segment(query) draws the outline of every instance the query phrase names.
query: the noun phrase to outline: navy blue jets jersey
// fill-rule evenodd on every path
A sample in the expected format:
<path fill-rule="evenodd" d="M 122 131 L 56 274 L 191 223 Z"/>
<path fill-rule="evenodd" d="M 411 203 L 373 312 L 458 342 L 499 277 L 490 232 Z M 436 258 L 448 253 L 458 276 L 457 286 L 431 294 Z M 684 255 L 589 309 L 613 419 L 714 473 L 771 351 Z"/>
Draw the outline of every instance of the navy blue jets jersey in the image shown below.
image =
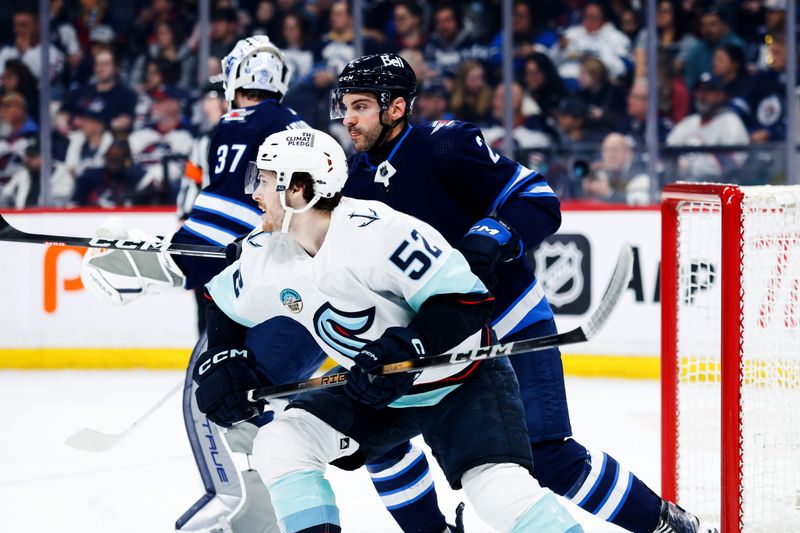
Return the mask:
<path fill-rule="evenodd" d="M 452 244 L 456 244 L 478 220 L 493 214 L 500 217 L 520 235 L 526 250 L 532 249 L 557 230 L 561 222 L 560 203 L 543 176 L 493 151 L 485 142 L 479 129 L 472 124 L 456 121 L 438 121 L 427 124 L 409 125 L 394 141 L 384 161 L 373 161 L 367 153 L 356 153 L 349 159 L 349 176 L 343 192 L 345 196 L 382 201 L 399 211 L 415 216 L 433 226 Z M 493 326 L 500 340 L 536 322 L 552 318 L 552 312 L 543 292 L 523 254 L 520 258 L 498 266 L 497 272 L 499 281 L 495 291 L 496 302 Z"/>
<path fill-rule="evenodd" d="M 173 242 L 217 245 L 224 246 L 243 234 L 247 234 L 261 224 L 260 211 L 250 195 L 244 193 L 244 182 L 248 163 L 255 160 L 259 146 L 269 135 L 285 129 L 309 127 L 294 110 L 279 104 L 276 100 L 268 100 L 254 106 L 233 110 L 222 117 L 210 139 L 208 153 L 209 185 L 204 188 L 195 201 L 191 213 L 183 226 L 173 237 Z M 225 261 L 176 255 L 175 259 L 187 278 L 186 288 L 195 288 L 203 285 L 225 267 Z"/>

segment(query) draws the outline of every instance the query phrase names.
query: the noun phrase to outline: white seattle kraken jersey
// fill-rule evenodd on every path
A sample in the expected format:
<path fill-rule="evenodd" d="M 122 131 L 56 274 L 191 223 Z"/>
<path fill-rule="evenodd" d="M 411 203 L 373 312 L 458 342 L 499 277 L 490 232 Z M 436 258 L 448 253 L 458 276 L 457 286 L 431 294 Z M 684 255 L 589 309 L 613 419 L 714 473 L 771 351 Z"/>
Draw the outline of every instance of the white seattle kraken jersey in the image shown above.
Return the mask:
<path fill-rule="evenodd" d="M 353 365 L 353 358 L 365 343 L 380 337 L 388 327 L 407 325 L 425 300 L 434 295 L 452 293 L 486 293 L 486 288 L 472 272 L 461 253 L 453 249 L 439 233 L 424 222 L 396 211 L 381 202 L 344 198 L 332 214 L 329 230 L 318 253 L 313 258 L 293 239 L 283 234 L 255 230 L 244 240 L 241 257 L 209 282 L 207 287 L 217 306 L 238 323 L 251 327 L 280 314 L 302 323 L 331 358 L 346 368 Z M 396 407 L 434 404 L 458 385 L 452 385 L 417 394 L 413 391 L 390 405 Z M 467 364 L 424 370 L 414 384 L 431 383 L 459 373 Z M 479 330 L 452 350 L 473 349 L 480 345 L 481 335 Z"/>

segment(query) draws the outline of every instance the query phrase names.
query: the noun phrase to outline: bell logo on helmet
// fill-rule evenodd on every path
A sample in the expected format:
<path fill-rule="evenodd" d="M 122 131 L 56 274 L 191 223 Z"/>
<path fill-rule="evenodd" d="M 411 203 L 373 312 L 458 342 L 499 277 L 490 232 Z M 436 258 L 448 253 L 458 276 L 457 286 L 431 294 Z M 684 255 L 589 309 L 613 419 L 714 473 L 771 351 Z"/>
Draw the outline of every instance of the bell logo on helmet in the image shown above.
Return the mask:
<path fill-rule="evenodd" d="M 393 66 L 400 68 L 403 68 L 403 64 L 401 59 L 397 56 L 389 54 L 380 55 L 384 65 L 388 67 Z"/>

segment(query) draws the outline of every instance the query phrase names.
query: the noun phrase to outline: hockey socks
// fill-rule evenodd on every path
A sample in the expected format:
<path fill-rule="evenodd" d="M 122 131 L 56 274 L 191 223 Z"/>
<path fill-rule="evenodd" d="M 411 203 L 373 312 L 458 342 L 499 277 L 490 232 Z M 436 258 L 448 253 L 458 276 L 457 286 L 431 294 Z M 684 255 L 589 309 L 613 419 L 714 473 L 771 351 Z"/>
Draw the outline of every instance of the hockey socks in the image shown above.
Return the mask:
<path fill-rule="evenodd" d="M 374 485 L 386 508 L 404 532 L 425 533 L 441 533 L 446 530 L 446 523 L 438 505 L 438 501 L 426 456 L 419 448 L 407 443 L 396 448 L 382 457 L 378 462 L 366 466 Z"/>
<path fill-rule="evenodd" d="M 617 462 L 614 458 L 599 450 L 590 451 L 570 438 L 562 441 L 550 441 L 532 444 L 534 476 L 542 485 L 567 498 L 585 510 L 603 519 L 634 533 L 652 533 L 659 520 L 661 499 L 640 480 Z"/>

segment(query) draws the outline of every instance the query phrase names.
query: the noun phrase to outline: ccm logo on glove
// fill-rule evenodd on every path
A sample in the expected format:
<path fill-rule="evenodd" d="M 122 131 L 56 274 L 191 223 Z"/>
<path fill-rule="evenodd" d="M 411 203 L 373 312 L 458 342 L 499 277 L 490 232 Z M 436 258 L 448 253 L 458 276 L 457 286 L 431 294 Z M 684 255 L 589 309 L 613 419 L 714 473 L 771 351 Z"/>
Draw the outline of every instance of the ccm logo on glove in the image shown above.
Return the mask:
<path fill-rule="evenodd" d="M 247 350 L 227 349 L 229 350 L 224 350 L 213 355 L 201 363 L 198 368 L 198 375 L 202 375 L 214 365 L 218 364 L 230 358 L 237 358 L 235 357 L 247 358 Z"/>
<path fill-rule="evenodd" d="M 469 233 L 480 233 L 482 232 L 487 233 L 492 236 L 496 236 L 500 234 L 500 230 L 495 228 L 490 227 L 485 225 L 475 225 L 470 229 Z"/>

